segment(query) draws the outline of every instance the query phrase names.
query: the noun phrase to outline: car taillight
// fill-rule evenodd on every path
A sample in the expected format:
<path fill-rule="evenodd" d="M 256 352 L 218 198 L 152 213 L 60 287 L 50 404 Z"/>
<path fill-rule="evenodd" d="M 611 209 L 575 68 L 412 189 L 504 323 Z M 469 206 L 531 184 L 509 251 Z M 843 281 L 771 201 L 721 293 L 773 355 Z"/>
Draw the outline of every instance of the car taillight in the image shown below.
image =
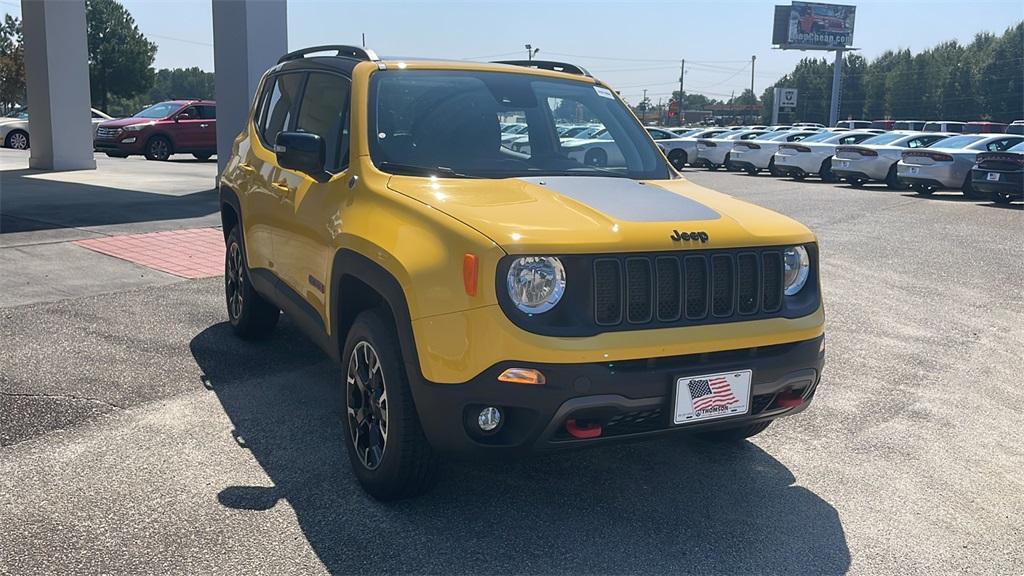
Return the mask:
<path fill-rule="evenodd" d="M 869 148 L 861 147 L 837 147 L 837 155 L 840 153 L 855 153 L 867 157 L 878 157 L 878 152 Z"/>
<path fill-rule="evenodd" d="M 919 151 L 914 151 L 912 152 L 903 152 L 901 156 L 904 160 L 910 157 L 927 157 L 938 162 L 952 162 L 954 159 L 951 155 L 937 152 Z"/>
<path fill-rule="evenodd" d="M 746 147 L 750 149 L 758 149 L 762 148 L 758 144 L 749 142 L 745 142 L 741 143 L 737 143 L 736 146 L 742 146 Z"/>
<path fill-rule="evenodd" d="M 717 144 L 711 141 L 707 140 L 699 140 L 698 143 L 706 147 L 717 147 Z"/>
<path fill-rule="evenodd" d="M 811 152 L 810 148 L 806 146 L 794 144 L 783 144 L 778 147 L 781 149 L 788 149 L 800 152 Z"/>

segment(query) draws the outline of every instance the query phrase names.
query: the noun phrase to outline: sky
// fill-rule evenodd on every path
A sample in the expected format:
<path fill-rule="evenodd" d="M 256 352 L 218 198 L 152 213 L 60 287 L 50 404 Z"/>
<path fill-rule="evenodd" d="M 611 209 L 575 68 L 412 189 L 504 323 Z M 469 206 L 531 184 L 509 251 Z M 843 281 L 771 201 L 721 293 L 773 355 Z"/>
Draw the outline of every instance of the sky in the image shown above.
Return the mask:
<path fill-rule="evenodd" d="M 645 87 L 654 104 L 678 88 L 680 59 L 686 59 L 685 90 L 721 99 L 751 86 L 750 59 L 755 54 L 754 87 L 757 95 L 806 56 L 831 57 L 831 53 L 776 50 L 771 45 L 773 6 L 790 0 L 737 0 L 656 2 L 534 1 L 496 2 L 386 1 L 288 0 L 288 34 L 290 50 L 318 44 L 359 44 L 365 32 L 368 46 L 383 56 L 432 57 L 451 59 L 493 59 L 526 58 L 525 43 L 541 48 L 537 58 L 566 61 L 581 65 L 622 93 L 628 101 L 639 102 Z M 1019 0 L 848 0 L 840 3 L 857 6 L 854 44 L 869 60 L 889 49 L 910 48 L 914 53 L 949 39 L 967 43 L 979 32 L 999 33 L 1024 18 L 1024 3 Z M 144 34 L 158 45 L 155 68 L 198 67 L 213 72 L 212 17 L 210 0 L 122 0 Z M 0 0 L 0 9 L 20 16 L 20 3 L 14 0 Z"/>

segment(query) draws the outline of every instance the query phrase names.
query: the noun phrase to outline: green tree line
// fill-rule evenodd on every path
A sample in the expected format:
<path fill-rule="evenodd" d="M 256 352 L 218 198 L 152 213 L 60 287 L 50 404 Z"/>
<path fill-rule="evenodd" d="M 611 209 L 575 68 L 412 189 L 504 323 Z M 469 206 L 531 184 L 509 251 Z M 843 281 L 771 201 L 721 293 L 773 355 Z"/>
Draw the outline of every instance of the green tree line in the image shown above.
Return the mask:
<path fill-rule="evenodd" d="M 1000 35 L 978 33 L 970 44 L 962 45 L 955 41 L 945 42 L 917 54 L 904 49 L 885 52 L 870 62 L 855 53 L 847 54 L 844 59 L 840 114 L 843 119 L 957 120 L 961 121 L 984 120 L 1007 122 L 1024 118 L 1024 23 L 1017 23 Z M 770 122 L 773 103 L 774 86 L 798 89 L 798 106 L 786 121 L 828 122 L 833 64 L 822 58 L 803 58 L 794 69 L 762 93 L 762 121 Z"/>
<path fill-rule="evenodd" d="M 173 98 L 214 98 L 214 75 L 197 68 L 153 70 L 152 65 L 158 48 L 142 34 L 129 12 L 117 0 L 86 0 L 87 45 L 92 106 L 115 116 L 131 115 L 149 104 Z M 21 19 L 8 14 L 0 25 L 0 109 L 6 110 L 26 102 L 24 54 Z"/>

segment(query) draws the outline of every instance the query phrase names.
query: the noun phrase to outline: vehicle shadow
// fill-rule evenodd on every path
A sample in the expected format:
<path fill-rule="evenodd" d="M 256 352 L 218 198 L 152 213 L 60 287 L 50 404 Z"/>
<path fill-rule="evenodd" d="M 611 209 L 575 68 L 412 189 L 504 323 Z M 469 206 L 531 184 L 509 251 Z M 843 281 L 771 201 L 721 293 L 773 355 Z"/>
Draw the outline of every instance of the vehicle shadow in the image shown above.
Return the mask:
<path fill-rule="evenodd" d="M 1 171 L 3 192 L 0 196 L 0 234 L 69 228 L 195 218 L 218 213 L 220 208 L 218 191 L 213 188 L 180 195 L 125 189 L 92 184 L 35 178 L 41 171 L 23 169 Z"/>
<path fill-rule="evenodd" d="M 939 201 L 951 202 L 972 203 L 977 204 L 990 201 L 986 199 L 982 199 L 968 198 L 959 191 L 949 191 L 941 190 L 928 195 L 922 195 L 914 192 L 904 193 L 903 196 L 922 200 Z"/>
<path fill-rule="evenodd" d="M 751 442 L 731 446 L 711 445 L 680 436 L 504 462 L 451 462 L 444 464 L 441 482 L 432 492 L 416 500 L 381 505 L 364 494 L 350 471 L 340 424 L 340 372 L 284 321 L 281 334 L 256 345 L 232 338 L 227 324 L 213 325 L 191 340 L 191 352 L 231 421 L 238 444 L 251 452 L 273 483 L 272 487 L 225 485 L 217 496 L 222 506 L 251 511 L 269 510 L 283 500 L 293 509 L 304 536 L 331 573 L 519 573 L 528 574 L 657 572 L 839 574 L 850 568 L 850 555 L 838 513 L 829 503 L 796 482 L 787 467 Z"/>

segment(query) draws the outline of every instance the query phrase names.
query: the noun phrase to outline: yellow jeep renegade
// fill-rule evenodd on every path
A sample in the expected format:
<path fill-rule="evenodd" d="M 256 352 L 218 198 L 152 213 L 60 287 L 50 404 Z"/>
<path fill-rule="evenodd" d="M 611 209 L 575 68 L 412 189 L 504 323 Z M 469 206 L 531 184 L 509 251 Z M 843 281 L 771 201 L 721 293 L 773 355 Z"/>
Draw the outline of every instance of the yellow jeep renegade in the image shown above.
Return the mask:
<path fill-rule="evenodd" d="M 824 320 L 815 237 L 806 227 L 786 217 L 693 184 L 681 178 L 617 94 L 576 65 L 539 61 L 486 63 L 382 60 L 367 49 L 329 45 L 289 53 L 264 75 L 245 129 L 239 136 L 220 182 L 226 248 L 226 297 L 230 321 L 240 338 L 266 336 L 283 311 L 343 367 L 344 436 L 354 472 L 368 492 L 381 500 L 413 496 L 431 486 L 440 454 L 498 455 L 568 448 L 677 431 L 694 431 L 709 439 L 738 440 L 760 432 L 774 419 L 804 410 L 815 392 L 824 362 Z M 600 127 L 592 140 L 560 137 L 569 125 Z"/>

